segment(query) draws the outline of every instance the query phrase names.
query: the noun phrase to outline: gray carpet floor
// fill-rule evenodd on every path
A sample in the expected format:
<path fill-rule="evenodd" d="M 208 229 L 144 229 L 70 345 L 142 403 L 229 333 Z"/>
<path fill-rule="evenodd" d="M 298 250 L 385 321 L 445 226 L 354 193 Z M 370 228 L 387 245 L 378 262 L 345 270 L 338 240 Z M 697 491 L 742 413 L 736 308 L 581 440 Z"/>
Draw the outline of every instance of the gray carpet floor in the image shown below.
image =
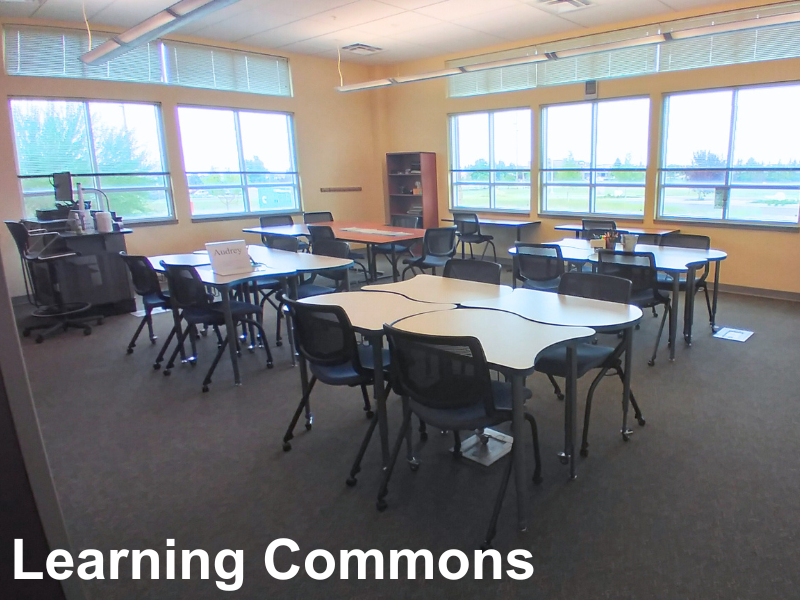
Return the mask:
<path fill-rule="evenodd" d="M 209 393 L 201 394 L 201 379 L 215 349 L 211 336 L 200 343 L 198 367 L 178 366 L 169 378 L 150 368 L 158 349 L 143 338 L 131 356 L 124 349 L 139 320 L 127 315 L 107 319 L 89 338 L 75 331 L 37 345 L 25 338 L 23 345 L 41 425 L 67 527 L 77 549 L 154 549 L 164 554 L 166 538 L 175 538 L 178 550 L 202 548 L 212 555 L 226 548 L 244 550 L 244 583 L 234 598 L 370 598 L 681 599 L 800 598 L 800 460 L 798 373 L 800 310 L 797 304 L 721 295 L 719 323 L 756 331 L 746 344 L 712 339 L 701 300 L 697 307 L 695 344 L 679 343 L 676 362 L 668 362 L 665 340 L 654 368 L 646 365 L 658 322 L 647 313 L 635 338 L 633 387 L 648 423 L 625 444 L 619 435 L 621 386 L 615 377 L 604 381 L 596 394 L 588 457 L 580 459 L 578 480 L 570 482 L 556 455 L 563 442 L 563 407 L 542 375 L 528 379 L 535 396 L 528 406 L 539 422 L 545 480 L 539 487 L 529 483 L 529 530 L 517 532 L 513 482 L 501 514 L 495 546 L 503 554 L 518 547 L 530 550 L 535 573 L 528 581 L 446 580 L 437 573 L 432 581 L 384 579 L 312 580 L 303 573 L 288 581 L 274 581 L 264 569 L 264 549 L 274 538 L 291 538 L 301 547 L 292 558 L 300 566 L 310 550 L 373 549 L 429 549 L 436 557 L 451 547 L 471 553 L 481 543 L 503 464 L 486 468 L 450 457 L 451 438 L 434 431 L 425 445 L 414 437 L 422 467 L 415 474 L 399 463 L 391 485 L 386 513 L 376 512 L 375 499 L 380 477 L 378 445 L 369 448 L 357 488 L 343 484 L 367 424 L 358 390 L 319 386 L 312 397 L 316 425 L 310 433 L 300 430 L 289 453 L 281 451 L 281 439 L 300 395 L 299 372 L 290 366 L 288 347 L 274 348 L 276 368 L 266 371 L 262 354 L 242 357 L 243 387 L 233 387 L 230 362 L 222 360 Z M 132 580 L 125 565 L 120 580 L 86 582 L 90 598 L 115 600 L 231 597 L 216 588 L 213 561 L 210 580 L 164 580 Z M 392 438 L 399 425 L 399 398 L 389 401 Z M 156 316 L 156 330 L 163 341 L 171 324 L 169 314 Z M 590 381 L 586 377 L 579 389 L 579 412 Z M 283 551 L 279 565 L 288 566 L 289 552 Z"/>

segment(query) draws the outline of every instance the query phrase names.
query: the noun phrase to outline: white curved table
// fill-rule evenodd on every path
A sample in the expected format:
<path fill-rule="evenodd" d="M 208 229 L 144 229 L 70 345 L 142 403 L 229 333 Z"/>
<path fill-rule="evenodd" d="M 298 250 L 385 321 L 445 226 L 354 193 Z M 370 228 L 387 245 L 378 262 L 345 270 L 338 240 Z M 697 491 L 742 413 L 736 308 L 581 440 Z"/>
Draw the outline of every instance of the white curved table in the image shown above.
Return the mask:
<path fill-rule="evenodd" d="M 594 336 L 594 330 L 586 327 L 565 327 L 538 323 L 505 311 L 488 309 L 459 308 L 454 310 L 424 313 L 398 320 L 393 326 L 404 331 L 423 334 L 449 336 L 473 336 L 480 341 L 487 361 L 492 368 L 504 373 L 511 379 L 513 404 L 512 432 L 515 441 L 523 440 L 524 408 L 524 378 L 535 371 L 535 362 L 541 352 L 550 347 L 566 345 L 568 361 L 573 375 L 577 369 L 573 348 L 575 343 L 590 339 Z M 526 461 L 522 443 L 515 443 L 512 447 L 518 508 L 518 526 L 523 531 L 526 527 L 527 503 L 527 491 Z M 574 442 L 576 434 L 576 420 L 572 419 L 566 428 L 571 466 L 571 477 L 575 475 Z M 574 403 L 575 390 L 573 385 L 571 402 Z"/>
<path fill-rule="evenodd" d="M 411 299 L 423 302 L 439 302 L 459 304 L 469 300 L 492 299 L 511 293 L 511 287 L 462 280 L 424 274 L 415 275 L 412 279 L 394 283 L 363 286 L 362 290 L 369 291 L 389 292 L 399 294 Z"/>

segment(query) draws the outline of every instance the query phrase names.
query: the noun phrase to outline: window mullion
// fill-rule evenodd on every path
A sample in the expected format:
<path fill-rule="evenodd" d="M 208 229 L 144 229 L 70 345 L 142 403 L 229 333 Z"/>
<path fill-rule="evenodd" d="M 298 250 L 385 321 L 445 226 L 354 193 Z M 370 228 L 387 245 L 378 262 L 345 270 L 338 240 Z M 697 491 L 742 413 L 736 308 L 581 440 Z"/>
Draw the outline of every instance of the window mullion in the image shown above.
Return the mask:
<path fill-rule="evenodd" d="M 88 102 L 82 102 L 87 132 L 87 137 L 89 148 L 89 154 L 92 174 L 93 172 L 94 187 L 100 190 L 101 188 L 101 182 L 100 177 L 96 175 L 99 171 L 97 162 L 95 144 Z M 99 199 L 98 202 L 98 206 L 95 210 L 100 206 Z M 109 211 L 111 206 L 106 206 Z"/>
<path fill-rule="evenodd" d="M 590 213 L 594 214 L 596 211 L 596 158 L 597 132 L 597 123 L 598 103 L 593 101 L 592 106 L 591 146 L 590 165 L 590 177 L 589 181 L 590 185 L 589 207 Z"/>
<path fill-rule="evenodd" d="M 731 197 L 731 189 L 730 185 L 731 175 L 731 169 L 733 165 L 733 158 L 736 124 L 738 109 L 738 89 L 734 89 L 732 96 L 731 116 L 730 123 L 729 136 L 728 153 L 726 167 L 724 184 L 725 188 L 725 201 L 723 204 L 723 220 L 729 219 L 729 208 Z"/>
<path fill-rule="evenodd" d="M 241 136 L 241 129 L 239 115 L 239 111 L 235 110 L 233 112 L 234 119 L 235 135 L 237 147 L 238 160 L 240 173 L 240 180 L 243 197 L 243 204 L 244 212 L 251 212 L 250 207 L 248 189 L 246 185 L 247 181 L 247 176 L 245 175 L 246 169 L 244 158 L 243 147 Z"/>
<path fill-rule="evenodd" d="M 496 197 L 495 190 L 496 176 L 494 171 L 495 165 L 494 132 L 494 113 L 490 112 L 488 115 L 488 122 L 489 128 L 488 132 L 489 152 L 489 166 L 490 170 L 489 175 L 489 208 L 496 208 Z"/>

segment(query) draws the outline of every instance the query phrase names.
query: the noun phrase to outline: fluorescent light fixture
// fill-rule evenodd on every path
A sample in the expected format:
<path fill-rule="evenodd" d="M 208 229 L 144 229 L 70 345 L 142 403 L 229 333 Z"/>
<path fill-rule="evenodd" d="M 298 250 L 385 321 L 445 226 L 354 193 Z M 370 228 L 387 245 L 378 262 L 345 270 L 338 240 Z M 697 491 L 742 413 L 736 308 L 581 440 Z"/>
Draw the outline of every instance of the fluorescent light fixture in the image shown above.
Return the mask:
<path fill-rule="evenodd" d="M 462 68 L 451 68 L 443 70 L 412 75 L 398 76 L 392 78 L 393 82 L 398 84 L 428 80 L 455 75 L 463 72 Z"/>
<path fill-rule="evenodd" d="M 80 58 L 86 65 L 99 65 L 124 54 L 139 46 L 150 42 L 183 25 L 234 3 L 239 0 L 182 0 L 159 12 L 112 39 L 84 54 Z"/>
<path fill-rule="evenodd" d="M 347 92 L 364 90 L 388 86 L 394 83 L 393 79 L 386 78 L 384 79 L 375 80 L 362 83 L 354 84 L 343 86 L 339 86 L 335 89 L 340 92 Z"/>
<path fill-rule="evenodd" d="M 752 28 L 800 22 L 800 13 L 791 13 L 789 14 L 777 15 L 727 23 L 722 23 L 701 27 L 683 30 L 669 32 L 672 40 L 684 39 L 720 33 L 743 30 Z"/>
<path fill-rule="evenodd" d="M 461 69 L 466 72 L 476 72 L 493 69 L 541 62 L 548 60 L 547 56 L 543 54 L 539 55 L 532 55 L 489 62 L 462 66 Z"/>
<path fill-rule="evenodd" d="M 665 41 L 665 37 L 661 34 L 644 37 L 605 43 L 586 47 L 564 50 L 560 50 L 556 53 L 558 58 L 565 58 L 608 51 L 616 50 L 655 44 Z"/>

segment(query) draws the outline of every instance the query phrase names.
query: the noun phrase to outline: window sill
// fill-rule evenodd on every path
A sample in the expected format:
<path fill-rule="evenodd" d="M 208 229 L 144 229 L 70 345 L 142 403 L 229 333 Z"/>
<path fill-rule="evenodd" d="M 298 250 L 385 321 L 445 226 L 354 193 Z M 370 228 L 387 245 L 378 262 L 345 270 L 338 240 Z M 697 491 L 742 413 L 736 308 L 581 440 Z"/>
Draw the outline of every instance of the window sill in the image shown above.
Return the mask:
<path fill-rule="evenodd" d="M 123 220 L 124 227 L 129 228 L 134 228 L 167 225 L 174 225 L 180 223 L 175 217 L 167 217 L 169 218 L 157 219 L 152 219 L 136 221 L 128 220 Z"/>
<path fill-rule="evenodd" d="M 243 213 L 223 214 L 201 215 L 192 216 L 191 221 L 195 223 L 235 220 L 258 219 L 263 216 L 270 216 L 289 215 L 295 217 L 301 217 L 302 214 L 295 211 L 289 212 L 259 212 Z"/>
<path fill-rule="evenodd" d="M 604 220 L 609 219 L 632 222 L 639 223 L 643 223 L 645 218 L 641 215 L 620 214 L 602 213 L 581 213 L 559 212 L 547 212 L 541 211 L 538 216 L 544 218 L 573 219 L 573 220 L 592 219 Z"/>
<path fill-rule="evenodd" d="M 512 215 L 521 215 L 530 216 L 531 210 L 529 209 L 503 209 L 493 208 L 493 209 L 469 207 L 450 207 L 449 210 L 451 213 L 455 212 L 457 213 L 462 212 L 470 212 L 478 214 L 489 214 Z"/>
<path fill-rule="evenodd" d="M 665 223 L 676 223 L 694 226 L 705 227 L 739 229 L 752 230 L 775 231 L 794 233 L 800 233 L 800 224 L 777 223 L 744 221 L 726 221 L 683 218 L 678 218 L 659 217 L 654 220 L 654 224 Z"/>

